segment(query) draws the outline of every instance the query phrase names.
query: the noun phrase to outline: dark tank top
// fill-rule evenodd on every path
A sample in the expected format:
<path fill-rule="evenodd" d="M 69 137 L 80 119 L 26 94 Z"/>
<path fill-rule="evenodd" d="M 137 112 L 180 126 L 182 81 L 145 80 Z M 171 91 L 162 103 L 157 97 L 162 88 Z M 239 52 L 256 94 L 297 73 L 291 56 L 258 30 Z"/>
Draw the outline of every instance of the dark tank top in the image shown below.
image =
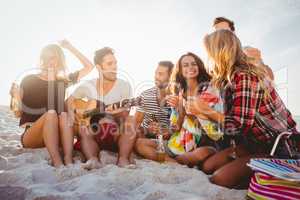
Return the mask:
<path fill-rule="evenodd" d="M 42 79 L 37 75 L 29 75 L 24 78 L 21 83 L 20 87 L 23 93 L 22 102 L 21 106 L 22 112 L 19 125 L 21 126 L 25 123 L 34 122 L 40 118 L 43 114 L 49 110 L 55 110 L 59 114 L 66 110 L 65 105 L 65 96 L 66 88 L 71 84 L 76 83 L 78 76 L 78 71 L 69 75 L 69 79 L 71 79 L 71 83 L 67 83 L 61 80 L 46 81 Z"/>

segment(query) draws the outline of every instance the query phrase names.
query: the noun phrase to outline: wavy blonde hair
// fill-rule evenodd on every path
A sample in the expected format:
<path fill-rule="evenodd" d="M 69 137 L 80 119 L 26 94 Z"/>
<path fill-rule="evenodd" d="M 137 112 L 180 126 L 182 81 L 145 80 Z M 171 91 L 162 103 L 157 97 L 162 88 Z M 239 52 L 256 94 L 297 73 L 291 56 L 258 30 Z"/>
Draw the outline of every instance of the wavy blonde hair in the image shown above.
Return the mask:
<path fill-rule="evenodd" d="M 66 70 L 66 64 L 65 57 L 64 53 L 62 49 L 59 45 L 54 44 L 50 44 L 46 46 L 42 49 L 40 56 L 40 64 L 41 68 L 45 68 L 50 60 L 53 58 L 50 58 L 54 55 L 57 58 L 58 62 L 58 68 L 56 69 L 64 71 Z"/>
<path fill-rule="evenodd" d="M 204 45 L 206 49 L 208 55 L 210 59 L 214 60 L 214 66 L 212 72 L 212 84 L 219 89 L 223 89 L 228 86 L 231 82 L 235 73 L 238 71 L 243 71 L 250 74 L 255 75 L 258 79 L 263 90 L 266 91 L 266 85 L 262 83 L 267 72 L 259 67 L 256 67 L 250 63 L 248 58 L 242 49 L 241 43 L 237 36 L 232 32 L 228 30 L 218 30 L 204 37 Z"/>

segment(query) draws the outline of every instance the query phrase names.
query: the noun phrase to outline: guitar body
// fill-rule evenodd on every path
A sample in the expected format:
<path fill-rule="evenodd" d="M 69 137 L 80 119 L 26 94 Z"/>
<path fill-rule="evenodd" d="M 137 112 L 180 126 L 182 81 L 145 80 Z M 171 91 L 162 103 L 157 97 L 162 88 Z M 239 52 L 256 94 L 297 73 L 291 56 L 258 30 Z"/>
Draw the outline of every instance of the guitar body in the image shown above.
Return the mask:
<path fill-rule="evenodd" d="M 141 100 L 140 97 L 136 97 L 138 98 L 126 99 L 125 99 L 119 102 L 117 102 L 113 104 L 108 105 L 104 105 L 103 103 L 96 100 L 94 100 L 74 99 L 73 104 L 73 108 L 75 112 L 75 116 L 74 129 L 75 133 L 79 133 L 79 127 L 83 125 L 85 126 L 89 126 L 90 124 L 91 117 L 97 115 L 99 116 L 105 114 L 105 110 L 109 107 L 116 109 L 116 113 L 118 112 L 117 110 L 121 108 L 129 108 L 129 110 L 132 106 L 136 106 L 140 105 Z M 111 114 L 115 111 L 111 111 L 107 114 Z"/>
<path fill-rule="evenodd" d="M 97 107 L 97 102 L 98 101 L 94 100 L 75 99 L 74 98 L 73 104 L 73 108 L 75 112 L 75 116 L 74 129 L 75 133 L 77 133 L 79 132 L 79 128 L 81 125 L 88 126 L 90 122 L 90 117 L 83 117 L 84 112 L 85 112 L 88 110 L 96 109 Z"/>

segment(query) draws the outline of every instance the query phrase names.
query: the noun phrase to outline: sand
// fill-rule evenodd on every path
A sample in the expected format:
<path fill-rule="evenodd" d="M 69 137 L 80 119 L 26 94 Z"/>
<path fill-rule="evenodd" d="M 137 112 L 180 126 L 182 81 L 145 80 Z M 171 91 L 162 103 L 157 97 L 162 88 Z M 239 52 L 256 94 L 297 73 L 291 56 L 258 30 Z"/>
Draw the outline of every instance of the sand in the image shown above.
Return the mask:
<path fill-rule="evenodd" d="M 81 169 L 79 160 L 71 167 L 67 167 L 57 170 L 49 165 L 49 156 L 46 149 L 25 149 L 21 148 L 19 140 L 21 134 L 23 130 L 18 128 L 18 122 L 8 111 L 7 107 L 0 107 L 0 200 L 13 199 L 13 200 L 24 199 L 47 200 L 59 199 L 86 200 L 100 199 L 109 200 L 148 200 L 169 199 L 192 200 L 207 200 L 212 199 L 221 200 L 225 199 L 236 200 L 244 199 L 246 194 L 246 190 L 232 190 L 220 187 L 209 183 L 207 175 L 196 169 L 191 169 L 187 167 L 176 164 L 162 164 L 139 158 L 136 159 L 137 165 L 137 169 L 128 169 L 120 168 L 115 165 L 116 159 L 116 154 L 105 151 L 101 152 L 101 157 L 104 167 L 100 169 L 89 171 Z"/>

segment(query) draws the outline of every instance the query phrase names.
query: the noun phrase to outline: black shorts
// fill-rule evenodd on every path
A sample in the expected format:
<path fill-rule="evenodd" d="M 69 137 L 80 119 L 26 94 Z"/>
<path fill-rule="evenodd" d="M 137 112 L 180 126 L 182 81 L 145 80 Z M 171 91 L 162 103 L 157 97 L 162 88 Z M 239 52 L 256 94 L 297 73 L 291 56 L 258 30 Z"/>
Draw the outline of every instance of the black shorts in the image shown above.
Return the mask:
<path fill-rule="evenodd" d="M 29 128 L 31 128 L 32 125 L 29 125 L 29 124 L 25 126 L 25 129 L 21 136 L 20 141 L 23 148 L 24 148 L 24 146 L 23 139 L 26 132 Z"/>

